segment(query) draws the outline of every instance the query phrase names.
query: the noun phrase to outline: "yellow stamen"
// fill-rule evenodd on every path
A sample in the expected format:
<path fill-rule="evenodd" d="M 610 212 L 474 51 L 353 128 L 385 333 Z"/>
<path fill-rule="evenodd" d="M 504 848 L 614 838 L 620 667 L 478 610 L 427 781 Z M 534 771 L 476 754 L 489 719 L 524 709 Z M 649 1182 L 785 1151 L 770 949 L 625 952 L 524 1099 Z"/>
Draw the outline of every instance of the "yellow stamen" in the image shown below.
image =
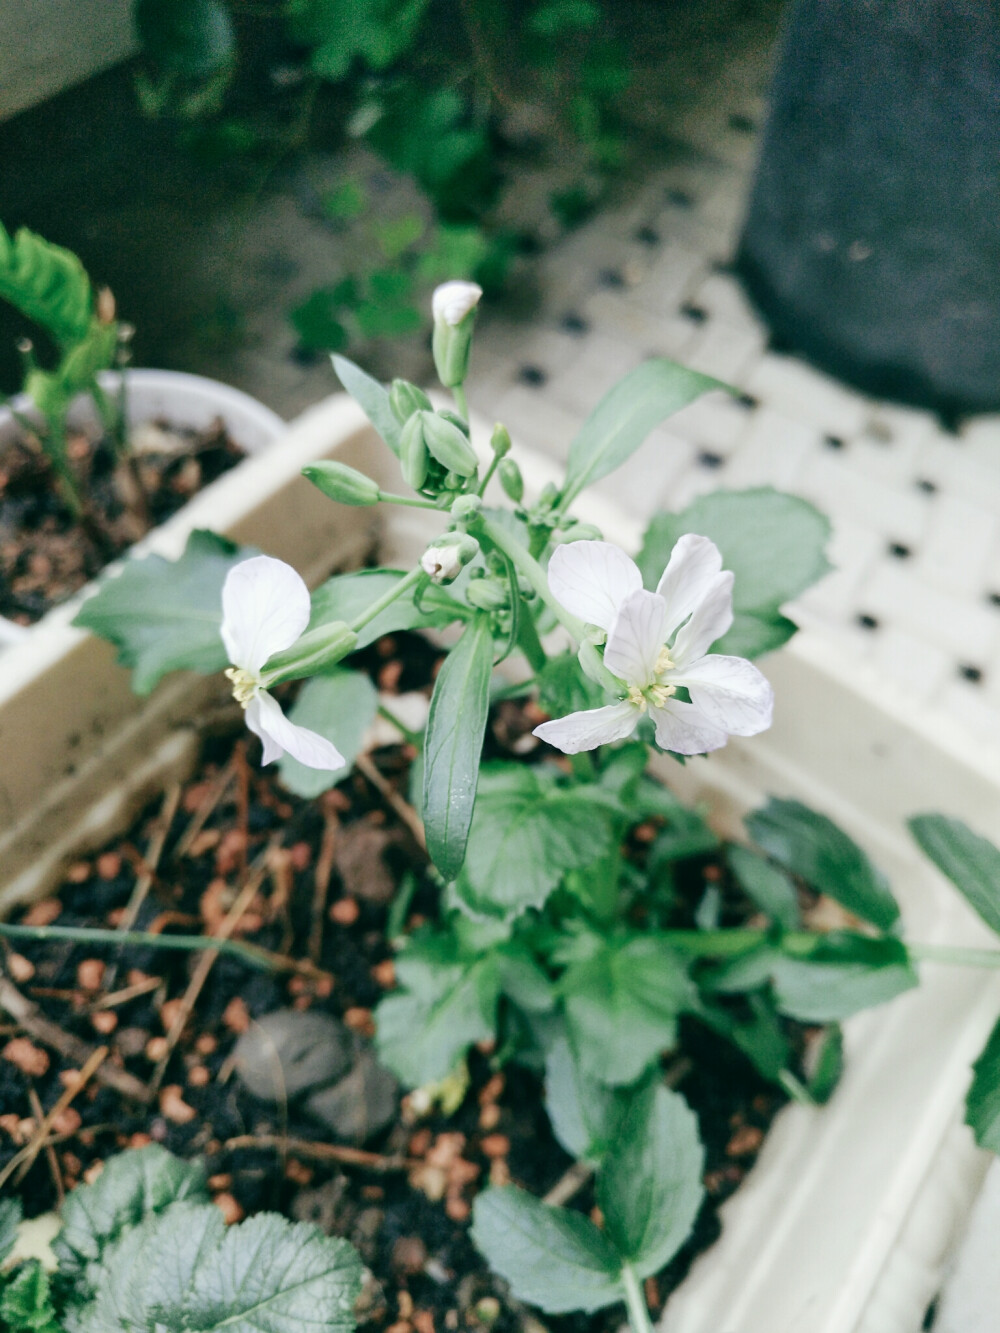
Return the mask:
<path fill-rule="evenodd" d="M 674 668 L 674 664 L 670 656 L 669 651 L 665 645 L 660 651 L 655 665 L 654 672 L 657 677 Z"/>
<path fill-rule="evenodd" d="M 230 667 L 225 670 L 224 674 L 233 684 L 233 696 L 244 710 L 259 689 L 259 682 L 253 674 L 242 668 Z"/>
<path fill-rule="evenodd" d="M 644 712 L 647 706 L 647 701 L 640 687 L 635 685 L 631 685 L 628 690 L 627 701 Z"/>
<path fill-rule="evenodd" d="M 673 685 L 656 684 L 649 687 L 647 693 L 650 703 L 655 707 L 662 707 L 666 700 L 677 693 L 677 687 Z"/>

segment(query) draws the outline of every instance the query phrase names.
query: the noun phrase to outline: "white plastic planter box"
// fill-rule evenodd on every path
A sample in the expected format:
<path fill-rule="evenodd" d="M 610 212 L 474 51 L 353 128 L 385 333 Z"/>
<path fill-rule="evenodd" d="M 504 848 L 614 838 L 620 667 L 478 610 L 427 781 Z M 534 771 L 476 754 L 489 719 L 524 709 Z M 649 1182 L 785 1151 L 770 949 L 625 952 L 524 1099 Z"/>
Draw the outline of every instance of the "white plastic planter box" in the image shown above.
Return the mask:
<path fill-rule="evenodd" d="M 1000 1008 L 1000 977 L 926 965 L 922 988 L 847 1023 L 847 1074 L 829 1106 L 818 1111 L 791 1106 L 779 1115 L 749 1180 L 723 1211 L 723 1238 L 701 1258 L 665 1311 L 664 1333 L 917 1333 L 949 1244 L 981 1181 L 986 1162 L 960 1122 L 969 1068 Z M 778 697 L 772 731 L 681 767 L 668 760 L 658 767 L 671 786 L 709 804 L 720 831 L 738 836 L 742 814 L 772 794 L 796 797 L 832 816 L 863 844 L 888 874 L 903 904 L 908 938 L 929 943 L 982 943 L 984 932 L 955 893 L 922 859 L 904 831 L 905 816 L 930 809 L 956 815 L 989 832 L 1000 806 L 1000 768 L 940 718 L 910 710 L 902 697 L 886 697 L 884 684 L 817 637 L 803 635 L 764 663 Z M 69 610 L 57 625 L 6 655 L 0 688 L 1 801 L 16 814 L 0 858 L 7 894 L 41 891 L 65 857 L 117 830 L 165 774 L 189 764 L 195 748 L 189 720 L 225 683 L 184 676 L 165 680 L 146 702 L 131 698 L 125 672 L 111 666 L 109 648 L 68 628 Z M 304 415 L 275 446 L 218 481 L 143 545 L 176 556 L 192 526 L 214 526 L 293 562 L 310 581 L 359 561 L 369 549 L 387 565 L 411 563 L 442 525 L 436 515 L 414 509 L 337 507 L 297 476 L 305 462 L 327 455 L 364 468 L 389 489 L 399 484 L 398 467 L 349 400 L 335 397 Z M 640 534 L 621 514 L 595 500 L 577 508 L 612 540 L 634 549 Z M 555 475 L 552 464 L 518 454 L 530 491 Z"/>

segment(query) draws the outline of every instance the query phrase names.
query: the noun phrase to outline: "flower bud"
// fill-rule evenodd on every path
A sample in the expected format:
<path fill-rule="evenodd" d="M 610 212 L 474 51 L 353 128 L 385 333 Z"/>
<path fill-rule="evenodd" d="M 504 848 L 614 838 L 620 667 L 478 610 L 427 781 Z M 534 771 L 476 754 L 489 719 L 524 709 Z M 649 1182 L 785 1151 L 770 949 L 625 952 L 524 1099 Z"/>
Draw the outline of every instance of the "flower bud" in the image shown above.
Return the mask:
<path fill-rule="evenodd" d="M 415 491 L 420 491 L 426 482 L 429 462 L 429 456 L 425 442 L 421 417 L 423 412 L 417 412 L 408 419 L 402 429 L 400 436 L 400 450 L 399 454 L 402 472 L 405 480 Z"/>
<path fill-rule="evenodd" d="M 509 458 L 504 458 L 499 465 L 498 474 L 503 489 L 507 496 L 516 504 L 521 502 L 524 492 L 524 483 L 520 468 L 514 460 Z"/>
<path fill-rule="evenodd" d="M 421 422 L 425 444 L 433 457 L 445 468 L 463 478 L 471 476 L 477 469 L 477 457 L 463 431 L 439 414 L 425 411 L 420 413 L 417 419 Z"/>
<path fill-rule="evenodd" d="M 468 424 L 461 416 L 454 412 L 444 408 L 438 410 L 438 415 L 445 420 L 456 426 L 464 435 L 469 440 L 471 432 Z"/>
<path fill-rule="evenodd" d="M 268 687 L 283 681 L 319 674 L 353 651 L 359 636 L 342 621 L 335 621 L 306 632 L 292 646 L 268 659 L 264 668 L 264 684 Z"/>
<path fill-rule="evenodd" d="M 454 518 L 461 520 L 473 518 L 481 510 L 483 502 L 479 496 L 474 494 L 468 494 L 457 497 L 451 507 L 451 513 Z"/>
<path fill-rule="evenodd" d="M 476 308 L 483 290 L 475 283 L 455 281 L 443 284 L 435 290 L 432 304 L 434 323 L 432 350 L 439 379 L 445 387 L 452 388 L 463 383 L 467 373 Z"/>
<path fill-rule="evenodd" d="M 357 470 L 337 461 L 324 460 L 302 468 L 303 475 L 331 499 L 347 505 L 358 506 L 374 505 L 379 501 L 381 492 L 374 480 Z"/>
<path fill-rule="evenodd" d="M 479 551 L 479 543 L 467 534 L 450 532 L 428 547 L 420 561 L 422 569 L 437 583 L 450 583 L 461 573 L 462 569 L 474 559 Z"/>
<path fill-rule="evenodd" d="M 550 541 L 554 544 L 564 544 L 582 540 L 602 540 L 602 534 L 599 528 L 592 524 L 582 523 L 573 523 L 566 529 L 557 528 L 551 533 Z"/>
<path fill-rule="evenodd" d="M 494 427 L 491 438 L 490 446 L 493 453 L 501 459 L 508 454 L 513 446 L 507 427 L 498 422 Z"/>
<path fill-rule="evenodd" d="M 471 605 L 483 610 L 492 611 L 504 609 L 509 605 L 509 589 L 507 585 L 493 578 L 484 578 L 470 583 L 465 592 L 466 601 Z"/>
<path fill-rule="evenodd" d="M 545 509 L 551 509 L 558 498 L 559 492 L 558 488 L 554 482 L 550 481 L 543 488 L 540 494 L 538 503 L 540 508 Z"/>
<path fill-rule="evenodd" d="M 414 413 L 421 410 L 431 410 L 432 404 L 426 393 L 413 384 L 403 379 L 395 379 L 392 383 L 389 396 L 390 408 L 400 425 L 405 424 Z"/>

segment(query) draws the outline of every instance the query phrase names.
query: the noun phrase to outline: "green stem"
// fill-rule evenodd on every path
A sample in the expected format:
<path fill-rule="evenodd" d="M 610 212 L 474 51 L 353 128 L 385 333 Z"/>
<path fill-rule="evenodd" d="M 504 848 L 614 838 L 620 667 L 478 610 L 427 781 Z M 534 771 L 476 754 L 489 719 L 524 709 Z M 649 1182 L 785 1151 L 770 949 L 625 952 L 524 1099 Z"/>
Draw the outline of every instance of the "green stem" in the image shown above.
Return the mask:
<path fill-rule="evenodd" d="M 912 960 L 955 964 L 988 969 L 1000 969 L 1000 950 L 966 948 L 959 946 L 924 944 L 911 944 L 906 947 Z"/>
<path fill-rule="evenodd" d="M 0 937 L 38 941 L 59 941 L 86 944 L 145 947 L 177 951 L 197 951 L 212 950 L 235 957 L 252 967 L 267 971 L 280 971 L 282 964 L 277 957 L 253 945 L 242 942 L 205 936 L 165 935 L 141 931 L 123 931 L 111 929 L 88 927 L 32 926 L 0 923 Z"/>
<path fill-rule="evenodd" d="M 389 709 L 379 702 L 377 706 L 377 713 L 398 730 L 403 735 L 405 742 L 418 749 L 422 747 L 423 738 L 422 734 L 412 731 Z"/>
<path fill-rule="evenodd" d="M 375 600 L 372 604 L 353 621 L 350 627 L 357 633 L 385 609 L 411 588 L 422 578 L 427 576 L 418 565 L 401 579 L 383 595 Z"/>
<path fill-rule="evenodd" d="M 653 1327 L 638 1277 L 632 1265 L 626 1261 L 621 1270 L 621 1280 L 625 1293 L 625 1302 L 627 1307 L 629 1320 L 633 1333 L 653 1333 Z"/>
<path fill-rule="evenodd" d="M 476 525 L 489 542 L 509 558 L 539 597 L 578 642 L 585 638 L 586 630 L 583 622 L 565 610 L 551 593 L 544 571 L 528 551 L 517 539 L 491 520 L 480 515 Z"/>
<path fill-rule="evenodd" d="M 379 490 L 379 501 L 406 506 L 440 511 L 439 506 L 434 502 L 428 500 L 404 496 Z"/>
<path fill-rule="evenodd" d="M 485 492 L 497 469 L 501 460 L 501 456 L 495 453 L 487 470 L 476 492 L 480 497 L 484 496 Z"/>
<path fill-rule="evenodd" d="M 804 1106 L 813 1107 L 819 1105 L 805 1086 L 791 1071 L 783 1069 L 778 1076 L 778 1082 L 794 1101 Z"/>
<path fill-rule="evenodd" d="M 454 385 L 452 391 L 459 413 L 468 424 L 469 419 L 469 410 L 464 385 Z"/>

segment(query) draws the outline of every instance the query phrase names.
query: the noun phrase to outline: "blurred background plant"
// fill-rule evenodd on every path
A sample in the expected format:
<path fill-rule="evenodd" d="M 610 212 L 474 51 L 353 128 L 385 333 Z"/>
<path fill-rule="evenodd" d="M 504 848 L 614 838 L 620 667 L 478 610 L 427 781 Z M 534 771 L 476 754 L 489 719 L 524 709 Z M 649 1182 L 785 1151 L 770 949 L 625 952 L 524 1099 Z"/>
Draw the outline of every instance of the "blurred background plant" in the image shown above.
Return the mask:
<path fill-rule="evenodd" d="M 144 55 L 135 86 L 144 114 L 171 125 L 181 143 L 207 166 L 238 165 L 250 190 L 261 189 L 275 169 L 314 146 L 359 140 L 414 187 L 418 206 L 388 214 L 361 177 L 346 173 L 332 189 L 318 184 L 313 202 L 335 232 L 353 232 L 366 261 L 345 268 L 288 311 L 302 350 L 342 350 L 353 343 L 412 334 L 423 328 L 427 292 L 445 277 L 476 279 L 489 294 L 501 289 L 515 259 L 584 219 L 601 200 L 626 156 L 628 140 L 618 109 L 630 82 L 630 55 L 604 0 L 185 0 L 135 0 L 135 20 Z M 548 189 L 541 217 L 525 229 L 517 166 L 526 159 L 559 161 L 559 185 Z"/>

